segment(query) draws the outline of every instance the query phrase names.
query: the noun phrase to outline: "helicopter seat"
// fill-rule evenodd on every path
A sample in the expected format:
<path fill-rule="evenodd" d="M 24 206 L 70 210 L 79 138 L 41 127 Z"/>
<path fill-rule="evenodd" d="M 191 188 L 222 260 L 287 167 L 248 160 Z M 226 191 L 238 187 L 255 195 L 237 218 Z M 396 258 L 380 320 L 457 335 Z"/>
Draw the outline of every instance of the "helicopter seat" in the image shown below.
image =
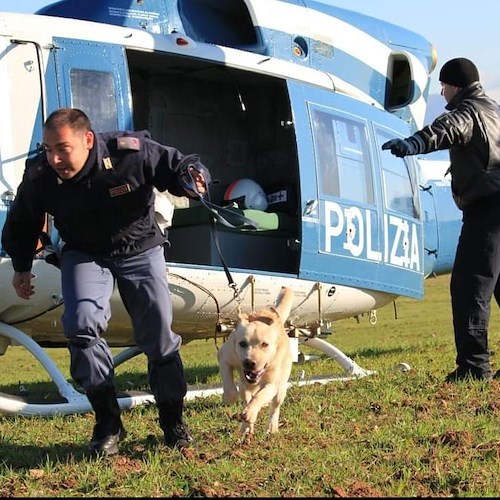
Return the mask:
<path fill-rule="evenodd" d="M 256 224 L 256 228 L 252 229 L 238 228 L 239 227 L 232 228 L 219 223 L 217 229 L 228 231 L 247 231 L 256 232 L 277 231 L 292 232 L 294 226 L 293 217 L 286 213 L 282 212 L 267 212 L 255 209 L 241 209 L 231 208 L 231 211 L 242 216 L 246 219 L 253 220 Z M 172 227 L 180 227 L 202 225 L 210 223 L 211 212 L 201 205 L 187 208 L 175 208 L 173 216 Z M 228 221 L 237 220 L 228 216 Z M 225 216 L 224 211 L 219 214 Z"/>
<path fill-rule="evenodd" d="M 217 222 L 216 229 L 219 246 L 228 265 L 233 267 L 250 268 L 287 272 L 291 270 L 296 259 L 296 252 L 291 242 L 295 239 L 294 232 L 295 223 L 294 218 L 290 214 L 278 212 L 269 212 L 253 209 L 231 209 L 256 223 L 257 229 L 229 227 Z M 211 212 L 205 207 L 201 205 L 187 208 L 175 208 L 172 223 L 168 231 L 168 237 L 170 244 L 166 252 L 168 261 L 174 262 L 200 264 L 219 265 L 221 261 L 213 235 L 213 227 L 211 227 Z"/>

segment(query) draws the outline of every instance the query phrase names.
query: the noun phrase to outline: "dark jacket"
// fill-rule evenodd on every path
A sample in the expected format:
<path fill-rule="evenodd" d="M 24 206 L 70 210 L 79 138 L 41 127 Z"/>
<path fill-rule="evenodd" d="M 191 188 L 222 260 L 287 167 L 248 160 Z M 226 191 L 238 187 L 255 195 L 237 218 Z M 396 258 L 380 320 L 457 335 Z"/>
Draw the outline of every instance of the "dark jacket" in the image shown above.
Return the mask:
<path fill-rule="evenodd" d="M 159 144 L 151 139 L 148 131 L 136 132 L 117 131 L 99 134 L 95 134 L 96 140 L 88 160 L 81 171 L 70 180 L 62 181 L 48 163 L 44 152 L 28 161 L 22 181 L 8 214 L 2 233 L 2 245 L 11 258 L 14 270 L 19 272 L 31 270 L 38 239 L 47 213 L 53 216 L 54 225 L 65 244 L 64 249 L 74 248 L 86 252 L 95 257 L 123 257 L 135 255 L 165 242 L 165 237 L 155 221 L 153 186 L 160 191 L 169 190 L 173 195 L 186 196 L 178 169 L 183 156 L 177 149 Z M 199 162 L 196 167 L 203 172 L 208 183 L 209 172 Z"/>
<path fill-rule="evenodd" d="M 452 179 L 452 193 L 457 206 L 462 209 L 484 197 L 500 192 L 500 117 L 498 104 L 484 93 L 482 86 L 478 81 L 458 92 L 445 108 L 449 111 L 441 115 L 430 125 L 425 127 L 412 136 L 419 142 L 419 153 L 427 153 L 438 150 L 449 149 L 451 164 L 450 168 Z"/>

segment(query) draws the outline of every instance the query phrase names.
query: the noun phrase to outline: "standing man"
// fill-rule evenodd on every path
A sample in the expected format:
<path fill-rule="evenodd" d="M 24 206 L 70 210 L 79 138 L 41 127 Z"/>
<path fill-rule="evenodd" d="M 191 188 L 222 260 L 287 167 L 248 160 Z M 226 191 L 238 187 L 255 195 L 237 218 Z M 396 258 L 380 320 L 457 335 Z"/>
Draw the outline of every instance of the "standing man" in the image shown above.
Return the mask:
<path fill-rule="evenodd" d="M 478 71 L 473 62 L 464 58 L 455 58 L 445 63 L 440 71 L 441 93 L 447 102 L 446 111 L 431 124 L 405 139 L 392 139 L 381 146 L 383 150 L 389 149 L 391 153 L 399 157 L 449 149 L 452 195 L 459 209 L 463 210 L 462 227 L 451 277 L 450 288 L 455 342 L 457 355 L 456 360 L 457 368 L 445 377 L 448 383 L 468 378 L 488 380 L 492 378 L 488 346 L 488 329 L 490 314 L 490 302 L 500 275 L 500 117 L 498 104 L 484 93 Z"/>
<path fill-rule="evenodd" d="M 183 420 L 183 402 L 187 387 L 179 351 L 182 338 L 172 330 L 172 303 L 168 286 L 163 248 L 165 237 L 155 220 L 153 188 L 181 196 L 196 198 L 205 192 L 210 181 L 210 173 L 196 158 L 188 163 L 177 149 L 154 142 L 147 131 L 95 133 L 87 116 L 80 109 L 62 108 L 52 113 L 45 122 L 43 132 L 43 152 L 29 162 L 2 231 L 2 244 L 12 260 L 14 270 L 13 285 L 18 296 L 27 300 L 34 292 L 31 269 L 37 243 L 46 213 L 51 214 L 63 243 L 60 261 L 64 303 L 63 326 L 69 345 L 72 378 L 84 389 L 95 413 L 96 421 L 88 450 L 93 454 L 112 455 L 118 453 L 118 444 L 126 435 L 121 419 L 114 383 L 113 356 L 103 336 L 111 316 L 110 301 L 115 283 L 132 322 L 136 345 L 148 358 L 148 380 L 159 410 L 159 423 L 168 447 L 186 447 L 192 439 Z"/>

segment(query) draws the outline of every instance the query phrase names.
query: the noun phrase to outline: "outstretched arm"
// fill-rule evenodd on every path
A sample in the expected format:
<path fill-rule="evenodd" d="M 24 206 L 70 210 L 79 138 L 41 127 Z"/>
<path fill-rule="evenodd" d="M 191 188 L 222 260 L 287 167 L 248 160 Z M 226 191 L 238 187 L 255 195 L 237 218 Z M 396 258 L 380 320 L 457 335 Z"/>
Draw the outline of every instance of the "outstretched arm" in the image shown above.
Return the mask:
<path fill-rule="evenodd" d="M 418 154 L 422 152 L 423 148 L 421 148 L 418 140 L 414 137 L 410 137 L 406 139 L 393 139 L 388 141 L 382 145 L 382 150 L 390 150 L 392 154 L 398 157 L 405 157 L 405 156 Z"/>

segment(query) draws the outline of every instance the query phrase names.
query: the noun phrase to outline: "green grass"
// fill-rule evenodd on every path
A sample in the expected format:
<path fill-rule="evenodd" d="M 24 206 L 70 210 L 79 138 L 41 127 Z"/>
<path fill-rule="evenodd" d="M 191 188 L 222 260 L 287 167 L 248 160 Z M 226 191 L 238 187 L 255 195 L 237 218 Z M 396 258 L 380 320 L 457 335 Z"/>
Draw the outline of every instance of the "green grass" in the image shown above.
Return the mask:
<path fill-rule="evenodd" d="M 84 453 L 93 427 L 93 414 L 41 417 L 0 416 L 0 494 L 4 497 L 36 497 L 57 496 L 80 497 L 224 497 L 430 497 L 498 497 L 500 490 L 500 381 L 443 384 L 443 377 L 456 366 L 448 290 L 449 276 L 443 276 L 426 282 L 426 298 L 422 301 L 403 299 L 377 312 L 378 322 L 371 326 L 368 316 L 336 322 L 333 334 L 328 339 L 366 369 L 377 370 L 377 374 L 357 380 L 290 388 L 282 409 L 280 433 L 269 437 L 265 436 L 266 411 L 261 412 L 253 441 L 243 444 L 238 441 L 238 405 L 222 405 L 220 395 L 186 402 L 186 420 L 197 443 L 183 453 L 163 446 L 155 407 L 143 406 L 124 412 L 123 418 L 128 434 L 117 457 L 90 460 Z M 51 383 L 22 347 L 10 347 L 0 360 L 2 373 L 0 390 L 16 393 L 22 383 L 28 393 L 50 391 Z M 219 384 L 215 341 L 196 341 L 181 347 L 189 384 Z M 118 388 L 146 388 L 145 358 L 140 356 L 117 368 Z M 343 373 L 339 365 L 321 354 L 320 359 L 294 365 L 292 378 Z M 500 316 L 497 304 L 493 305 L 489 340 L 494 370 L 499 369 Z M 69 371 L 66 349 L 47 349 L 66 375 Z M 402 361 L 412 366 L 407 373 L 394 368 Z"/>

